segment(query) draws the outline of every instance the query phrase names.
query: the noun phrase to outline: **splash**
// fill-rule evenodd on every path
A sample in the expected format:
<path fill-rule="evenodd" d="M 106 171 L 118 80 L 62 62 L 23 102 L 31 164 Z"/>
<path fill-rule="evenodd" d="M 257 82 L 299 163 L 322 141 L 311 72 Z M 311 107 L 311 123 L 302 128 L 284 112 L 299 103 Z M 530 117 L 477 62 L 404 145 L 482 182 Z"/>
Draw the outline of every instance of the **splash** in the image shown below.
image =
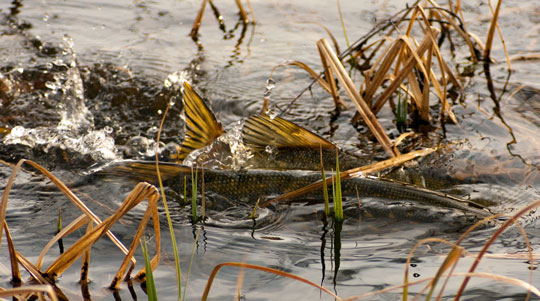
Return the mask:
<path fill-rule="evenodd" d="M 197 165 L 201 167 L 216 169 L 228 169 L 237 170 L 251 167 L 247 164 L 253 155 L 247 146 L 243 143 L 242 134 L 242 123 L 239 122 L 226 132 L 220 136 L 210 145 L 192 152 L 187 156 L 183 163 L 184 165 L 193 166 Z"/>
<path fill-rule="evenodd" d="M 94 123 L 93 116 L 85 105 L 84 90 L 83 84 L 77 64 L 73 41 L 69 35 L 65 35 L 63 39 L 65 46 L 63 53 L 68 56 L 69 63 L 62 62 L 64 61 L 58 58 L 53 64 L 58 67 L 65 68 L 67 72 L 54 74 L 54 81 L 47 82 L 46 85 L 54 93 L 49 94 L 49 97 L 59 97 L 58 107 L 61 117 L 58 127 L 59 130 L 77 133 L 83 133 L 93 128 Z"/>
<path fill-rule="evenodd" d="M 77 135 L 75 133 L 42 127 L 28 129 L 21 126 L 17 126 L 12 129 L 10 134 L 6 135 L 3 140 L 4 145 L 15 145 L 24 146 L 36 151 L 40 151 L 52 155 L 48 159 L 51 161 L 66 161 L 70 162 L 83 157 L 89 157 L 95 162 L 100 162 L 106 160 L 118 159 L 117 151 L 114 140 L 111 136 L 112 129 L 106 127 L 100 130 L 92 130 L 83 135 Z M 70 158 L 55 158 L 59 151 Z"/>

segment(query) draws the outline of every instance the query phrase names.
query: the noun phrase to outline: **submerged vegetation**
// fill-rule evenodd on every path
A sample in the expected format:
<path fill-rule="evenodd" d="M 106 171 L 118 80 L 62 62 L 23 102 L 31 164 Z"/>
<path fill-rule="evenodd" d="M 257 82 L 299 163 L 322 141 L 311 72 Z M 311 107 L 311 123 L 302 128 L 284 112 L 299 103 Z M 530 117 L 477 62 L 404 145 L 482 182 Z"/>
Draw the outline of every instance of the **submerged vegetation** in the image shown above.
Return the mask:
<path fill-rule="evenodd" d="M 298 66 L 307 71 L 321 87 L 331 95 L 337 112 L 349 106 L 340 93 L 341 87 L 357 110 L 352 122 L 366 126 L 384 153 L 382 160 L 361 166 L 346 166 L 336 146 L 313 133 L 302 135 L 292 144 L 288 141 L 271 145 L 278 148 L 284 145 L 290 150 L 298 144 L 310 144 L 317 177 L 309 178 L 308 185 L 285 190 L 281 195 L 263 200 L 265 189 L 252 187 L 242 181 L 247 190 L 233 197 L 237 200 L 252 193 L 257 196 L 250 218 L 255 220 L 259 208 L 292 201 L 296 197 L 316 192 L 324 201 L 324 223 L 334 225 L 334 287 L 340 265 L 341 228 L 348 215 L 344 214 L 343 195 L 348 180 L 361 182 L 367 174 L 375 174 L 431 154 L 443 146 L 423 148 L 403 153 L 399 143 L 417 132 L 428 132 L 444 127 L 445 122 L 460 123 L 450 106 L 451 97 L 465 93 L 458 77 L 446 61 L 440 48 L 443 43 L 455 44 L 449 37 L 456 33 L 466 46 L 472 63 L 484 62 L 484 68 L 490 69 L 492 45 L 502 0 L 495 7 L 485 44 L 474 34 L 466 30 L 460 1 L 443 8 L 434 1 L 419 1 L 378 25 L 370 32 L 342 52 L 332 36 L 333 46 L 324 38 L 316 42 L 323 68 L 320 73 L 300 61 L 288 62 L 274 68 L 272 75 L 285 65 Z M 157 300 L 157 295 L 153 273 L 160 261 L 161 243 L 158 201 L 162 200 L 168 222 L 176 266 L 178 299 L 185 299 L 186 289 L 182 287 L 179 253 L 167 202 L 166 187 L 173 187 L 167 180 L 182 170 L 174 185 L 178 195 L 183 195 L 184 206 L 190 201 L 194 239 L 192 255 L 184 284 L 186 288 L 199 241 L 199 226 L 204 226 L 206 219 L 206 191 L 217 191 L 211 178 L 221 173 L 195 165 L 190 167 L 161 162 L 158 149 L 162 127 L 166 126 L 167 106 L 157 136 L 155 161 L 142 164 L 136 161 L 122 162 L 110 174 L 117 176 L 136 172 L 133 178 L 159 183 L 159 189 L 147 182 L 139 182 L 112 215 L 102 220 L 77 197 L 76 192 L 41 165 L 30 160 L 21 160 L 14 164 L 0 162 L 14 168 L 4 188 L 0 208 L 0 242 L 3 233 L 9 248 L 13 288 L 0 291 L 0 297 L 13 296 L 22 299 L 47 296 L 53 300 L 68 298 L 56 281 L 77 259 L 82 258 L 81 287 L 88 297 L 87 275 L 90 268 L 90 249 L 105 234 L 125 256 L 108 288 L 118 290 L 122 279 L 144 282 L 149 300 Z M 259 271 L 306 284 L 338 300 L 366 299 L 378 294 L 402 291 L 402 299 L 407 300 L 411 295 L 409 287 L 425 285 L 414 297 L 443 297 L 451 279 L 463 279 L 455 296 L 457 300 L 463 295 L 471 277 L 485 278 L 521 287 L 530 294 L 540 297 L 540 291 L 532 284 L 508 276 L 476 272 L 476 268 L 496 239 L 509 227 L 518 227 L 523 235 L 527 251 L 521 258 L 529 261 L 531 273 L 537 260 L 524 229 L 519 224 L 520 218 L 540 205 L 539 200 L 526 206 L 505 220 L 499 219 L 503 214 L 492 215 L 474 206 L 469 209 L 480 219 L 466 230 L 456 242 L 435 238 L 424 238 L 414 246 L 406 260 L 403 283 L 361 295 L 344 298 L 319 284 L 279 269 L 242 262 L 224 262 L 214 267 L 201 294 L 203 301 L 207 298 L 220 269 L 226 266 Z M 6 216 L 10 193 L 16 176 L 22 172 L 31 173 L 36 170 L 50 180 L 81 213 L 66 226 L 62 226 L 65 216 L 59 217 L 57 234 L 44 246 L 35 263 L 30 262 L 30 256 L 19 252 L 13 243 Z M 185 104 L 187 131 L 184 142 L 169 159 L 181 162 L 193 151 L 210 145 L 224 130 L 206 106 Z M 253 149 L 268 152 L 262 145 L 265 138 L 259 135 L 264 128 L 276 132 L 301 131 L 292 123 L 278 116 L 269 115 L 270 100 L 268 92 L 261 114 L 247 119 L 245 131 Z M 417 281 L 410 281 L 409 271 L 416 249 L 428 243 L 440 243 L 448 246 L 449 250 L 436 275 Z M 111 228 L 141 202 L 146 205 L 129 249 L 111 232 Z M 475 250 L 467 251 L 461 244 L 475 229 L 494 224 L 497 228 L 479 252 Z M 401 136 L 391 139 L 376 116 L 387 102 L 395 114 L 396 126 Z M 70 246 L 43 269 L 44 259 L 53 245 L 85 227 L 84 234 L 70 241 Z M 218 10 L 211 0 L 203 0 L 190 34 L 196 43 L 205 8 L 209 3 L 224 31 L 225 26 Z M 144 236 L 147 225 L 153 225 L 154 256 L 150 261 Z M 134 256 L 137 246 L 141 246 L 146 265 L 133 277 L 136 261 Z M 472 257 L 474 261 L 466 273 L 455 272 L 463 257 Z M 246 9 L 236 0 L 243 29 L 250 24 Z M 197 93 L 188 84 L 183 99 L 199 101 Z M 29 272 L 31 285 L 24 285 L 19 266 Z M 323 151 L 329 151 L 334 158 L 330 164 L 323 162 Z M 200 126 L 191 116 L 212 121 Z M 243 276 L 239 276 L 237 291 L 240 300 Z M 359 85 L 351 77 L 361 74 L 362 80 Z M 330 192 L 332 196 L 334 217 L 330 212 Z M 432 192 L 445 200 L 453 197 Z M 351 186 L 359 197 L 363 192 Z M 488 90 L 495 93 L 488 79 Z M 430 100 L 436 95 L 437 106 Z M 254 24 L 253 10 L 248 6 Z M 310 139 L 299 141 L 307 135 Z M 503 253 L 502 258 L 512 257 Z"/>

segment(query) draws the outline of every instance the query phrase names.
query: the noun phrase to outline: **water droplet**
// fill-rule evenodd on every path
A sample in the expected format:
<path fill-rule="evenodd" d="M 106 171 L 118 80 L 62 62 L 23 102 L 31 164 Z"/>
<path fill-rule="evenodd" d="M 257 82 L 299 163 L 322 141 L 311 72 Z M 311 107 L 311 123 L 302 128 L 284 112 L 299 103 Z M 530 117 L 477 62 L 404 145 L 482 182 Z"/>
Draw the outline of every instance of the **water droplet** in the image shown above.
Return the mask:
<path fill-rule="evenodd" d="M 74 45 L 73 46 L 73 41 L 70 35 L 68 34 L 64 34 L 63 39 L 63 40 L 66 44 L 66 45 L 69 49 L 70 50 L 72 49 Z"/>
<path fill-rule="evenodd" d="M 277 117 L 278 113 L 274 112 L 270 112 L 269 115 L 270 119 L 273 120 Z"/>
<path fill-rule="evenodd" d="M 275 87 L 275 82 L 271 77 L 267 80 L 265 88 L 264 97 L 266 98 L 270 97 L 272 89 Z"/>
<path fill-rule="evenodd" d="M 43 20 L 44 22 L 48 22 L 48 21 L 50 17 L 48 13 L 45 13 L 43 16 Z"/>
<path fill-rule="evenodd" d="M 272 154 L 276 151 L 276 147 L 271 145 L 269 145 L 265 147 L 265 151 L 270 154 Z"/>
<path fill-rule="evenodd" d="M 159 116 L 160 115 L 162 114 L 162 110 L 159 109 L 157 112 Z"/>
<path fill-rule="evenodd" d="M 419 273 L 415 273 L 414 272 L 413 277 L 417 278 L 421 276 L 420 275 Z"/>
<path fill-rule="evenodd" d="M 45 84 L 46 87 L 52 90 L 57 90 L 58 87 L 57 87 L 55 82 L 49 81 L 48 80 Z"/>
<path fill-rule="evenodd" d="M 113 128 L 109 126 L 105 126 L 103 129 L 103 131 L 107 134 L 112 134 L 113 132 Z"/>
<path fill-rule="evenodd" d="M 21 126 L 16 126 L 11 130 L 10 135 L 14 137 L 21 137 L 23 136 L 25 132 L 25 128 Z"/>

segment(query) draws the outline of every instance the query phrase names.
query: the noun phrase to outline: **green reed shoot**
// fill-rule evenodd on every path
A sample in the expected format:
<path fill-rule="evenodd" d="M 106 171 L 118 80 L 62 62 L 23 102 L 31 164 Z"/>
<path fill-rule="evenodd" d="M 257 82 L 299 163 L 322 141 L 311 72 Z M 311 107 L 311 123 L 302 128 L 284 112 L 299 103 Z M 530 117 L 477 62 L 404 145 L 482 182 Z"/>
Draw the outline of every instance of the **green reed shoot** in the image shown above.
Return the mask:
<path fill-rule="evenodd" d="M 152 268 L 151 266 L 147 248 L 146 241 L 142 238 L 140 242 L 144 258 L 145 263 L 146 281 L 146 291 L 148 298 L 148 300 L 157 300 L 157 293 L 153 276 Z"/>
<path fill-rule="evenodd" d="M 406 127 L 407 115 L 407 106 L 408 102 L 407 97 L 402 98 L 400 93 L 400 96 L 397 105 L 396 119 L 396 123 L 398 131 L 401 133 L 405 132 Z"/>
<path fill-rule="evenodd" d="M 193 224 L 197 223 L 198 221 L 197 208 L 197 204 L 196 200 L 197 196 L 197 174 L 196 170 L 195 173 L 192 166 L 191 170 L 192 184 L 192 220 Z"/>
<path fill-rule="evenodd" d="M 170 101 L 167 106 L 163 115 L 157 135 L 156 140 L 156 171 L 157 173 L 160 191 L 166 214 L 170 236 L 174 254 L 177 285 L 178 295 L 178 299 L 179 301 L 182 291 L 181 282 L 181 270 L 178 247 L 176 241 L 174 230 L 171 219 L 167 201 L 165 194 L 163 183 L 160 172 L 159 165 L 159 143 L 164 122 L 171 104 Z M 187 202 L 187 179 L 184 175 L 184 202 Z M 146 265 L 146 269 L 148 269 Z"/>
<path fill-rule="evenodd" d="M 336 151 L 336 176 L 335 174 L 336 179 L 335 183 L 334 200 L 334 208 L 335 220 L 337 221 L 341 221 L 344 219 L 343 214 L 342 198 L 341 183 L 340 173 L 339 166 L 339 157 L 337 149 Z"/>
<path fill-rule="evenodd" d="M 252 211 L 250 215 L 250 219 L 255 219 L 256 212 L 258 208 L 260 200 L 260 198 L 258 198 Z"/>
<path fill-rule="evenodd" d="M 323 188 L 323 193 L 325 209 L 325 215 L 326 217 L 330 216 L 329 201 L 328 193 L 328 189 L 326 179 L 325 171 L 323 162 L 322 149 L 322 144 L 320 147 L 320 161 L 322 174 Z"/>
<path fill-rule="evenodd" d="M 188 177 L 184 176 L 184 187 L 183 185 L 184 189 L 183 193 L 184 199 L 184 203 L 187 203 L 187 178 Z"/>

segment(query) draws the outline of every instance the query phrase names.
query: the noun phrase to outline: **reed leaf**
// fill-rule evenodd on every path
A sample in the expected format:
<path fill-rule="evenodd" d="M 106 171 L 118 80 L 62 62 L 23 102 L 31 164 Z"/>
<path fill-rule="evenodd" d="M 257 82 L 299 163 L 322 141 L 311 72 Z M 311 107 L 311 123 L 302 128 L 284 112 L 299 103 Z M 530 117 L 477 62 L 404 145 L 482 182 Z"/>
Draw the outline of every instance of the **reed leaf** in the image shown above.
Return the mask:
<path fill-rule="evenodd" d="M 53 286 L 46 284 L 42 285 L 30 285 L 22 287 L 19 287 L 3 290 L 0 289 L 0 298 L 13 297 L 20 295 L 39 294 L 37 295 L 47 294 L 51 301 L 57 301 L 58 297 L 54 290 Z"/>
<path fill-rule="evenodd" d="M 330 216 L 329 200 L 327 183 L 327 179 L 325 173 L 325 167 L 324 169 L 322 150 L 322 144 L 320 147 L 320 160 L 322 176 L 322 180 L 323 196 L 324 200 L 325 216 L 328 217 Z"/>
<path fill-rule="evenodd" d="M 192 190 L 192 198 L 191 202 L 192 212 L 192 223 L 195 224 L 198 222 L 197 203 L 196 201 L 197 197 L 197 174 L 196 170 L 195 173 L 192 166 L 191 170 Z"/>
<path fill-rule="evenodd" d="M 156 301 L 158 300 L 157 296 L 157 292 L 153 275 L 152 268 L 149 257 L 148 249 L 147 248 L 146 241 L 143 239 L 141 239 L 140 242 L 141 247 L 144 258 L 145 265 L 146 281 L 146 290 L 147 296 L 149 301 Z"/>
<path fill-rule="evenodd" d="M 393 153 L 392 144 L 385 132 L 373 113 L 360 94 L 336 55 L 331 48 L 327 40 L 323 38 L 317 42 L 317 46 L 321 51 L 334 72 L 335 72 L 338 79 L 344 87 L 346 91 L 369 128 L 379 142 L 383 147 L 383 149 L 391 156 L 399 155 Z"/>
<path fill-rule="evenodd" d="M 314 287 L 328 294 L 337 300 L 344 300 L 329 290 L 313 282 L 298 276 L 276 269 L 262 266 L 245 263 L 235 262 L 225 262 L 215 266 L 210 275 L 207 281 L 201 300 L 207 300 L 214 279 L 221 268 L 225 266 L 230 266 L 249 269 L 257 270 L 277 275 L 299 281 Z"/>
<path fill-rule="evenodd" d="M 338 152 L 336 149 L 336 182 L 335 189 L 334 208 L 334 212 L 336 221 L 339 222 L 343 221 L 344 217 L 343 212 L 342 195 L 341 186 L 341 181 L 339 165 L 339 159 Z"/>
<path fill-rule="evenodd" d="M 368 165 L 352 169 L 340 173 L 341 180 L 346 180 L 355 177 L 361 176 L 366 174 L 378 172 L 387 168 L 399 165 L 416 158 L 425 156 L 437 150 L 439 148 L 427 148 L 420 150 L 411 152 L 392 158 Z M 296 190 L 283 194 L 271 199 L 267 200 L 260 205 L 260 207 L 265 207 L 272 203 L 282 203 L 318 189 L 322 188 L 323 184 L 323 180 L 321 180 Z M 331 181 L 333 178 L 334 177 L 327 177 L 324 181 L 327 185 L 327 181 Z"/>

